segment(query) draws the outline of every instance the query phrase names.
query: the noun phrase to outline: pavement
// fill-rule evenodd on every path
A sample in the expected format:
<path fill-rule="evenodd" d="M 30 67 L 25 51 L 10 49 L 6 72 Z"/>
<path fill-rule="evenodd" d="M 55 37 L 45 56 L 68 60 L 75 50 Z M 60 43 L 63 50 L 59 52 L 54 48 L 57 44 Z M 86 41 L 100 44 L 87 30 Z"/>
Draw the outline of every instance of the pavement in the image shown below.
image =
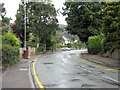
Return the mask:
<path fill-rule="evenodd" d="M 34 88 L 34 85 L 32 79 L 30 70 L 30 66 L 31 62 L 33 62 L 36 58 L 41 56 L 42 55 L 37 55 L 30 58 L 31 59 L 26 59 L 20 60 L 20 61 L 9 68 L 3 73 L 2 72 L 2 76 L 0 78 L 0 85 L 3 87 L 0 87 L 0 89 L 3 88 Z"/>
<path fill-rule="evenodd" d="M 82 57 L 87 60 L 97 63 L 102 64 L 109 67 L 114 68 L 120 68 L 120 61 L 110 58 L 104 57 L 100 55 L 93 55 L 89 54 L 86 52 L 84 53 L 82 53 Z"/>

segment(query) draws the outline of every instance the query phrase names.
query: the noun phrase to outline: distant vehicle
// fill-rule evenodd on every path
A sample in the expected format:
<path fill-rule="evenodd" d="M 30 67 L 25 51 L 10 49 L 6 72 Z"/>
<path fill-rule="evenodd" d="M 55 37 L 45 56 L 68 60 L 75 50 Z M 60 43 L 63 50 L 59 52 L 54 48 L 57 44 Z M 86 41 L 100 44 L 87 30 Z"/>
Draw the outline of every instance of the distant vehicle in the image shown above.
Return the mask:
<path fill-rule="evenodd" d="M 62 50 L 63 51 L 70 51 L 71 49 L 67 47 L 63 47 Z"/>

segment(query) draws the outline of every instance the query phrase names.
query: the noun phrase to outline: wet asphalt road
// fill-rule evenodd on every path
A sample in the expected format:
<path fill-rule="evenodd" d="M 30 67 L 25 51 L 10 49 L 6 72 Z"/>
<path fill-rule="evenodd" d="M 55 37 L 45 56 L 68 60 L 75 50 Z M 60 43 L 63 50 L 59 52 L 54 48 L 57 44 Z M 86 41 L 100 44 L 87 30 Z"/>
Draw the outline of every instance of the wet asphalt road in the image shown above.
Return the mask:
<path fill-rule="evenodd" d="M 89 61 L 82 58 L 80 54 L 87 51 L 86 49 L 84 50 L 78 50 L 64 51 L 56 52 L 50 55 L 44 56 L 46 57 L 39 58 L 35 65 L 36 72 L 39 79 L 42 84 L 45 88 L 118 88 L 120 84 L 118 78 L 118 72 L 117 70 L 113 70 L 109 67 L 104 66 L 99 64 L 93 63 Z M 39 87 L 34 77 L 35 84 L 38 89 Z"/>

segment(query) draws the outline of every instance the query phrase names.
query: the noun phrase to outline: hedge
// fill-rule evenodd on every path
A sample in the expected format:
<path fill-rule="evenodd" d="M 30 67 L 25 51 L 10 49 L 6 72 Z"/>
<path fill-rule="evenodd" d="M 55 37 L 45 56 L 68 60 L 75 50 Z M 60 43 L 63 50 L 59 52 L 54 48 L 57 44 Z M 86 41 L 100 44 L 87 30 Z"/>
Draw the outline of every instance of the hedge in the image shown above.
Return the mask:
<path fill-rule="evenodd" d="M 3 67 L 7 67 L 15 63 L 19 60 L 19 47 L 12 46 L 4 44 L 3 43 L 2 50 L 2 65 Z"/>
<path fill-rule="evenodd" d="M 67 47 L 71 47 L 71 45 L 63 45 L 57 44 L 57 48 Z"/>
<path fill-rule="evenodd" d="M 88 44 L 87 49 L 88 47 L 88 52 L 92 54 L 101 53 L 105 52 L 104 51 L 104 42 L 105 38 L 104 34 L 101 34 L 97 36 L 92 36 L 88 38 Z"/>
<path fill-rule="evenodd" d="M 56 50 L 56 44 L 55 44 L 51 46 L 50 49 L 51 51 Z"/>
<path fill-rule="evenodd" d="M 6 44 L 11 46 L 15 46 L 19 47 L 19 39 L 17 39 L 15 35 L 11 32 L 7 33 L 2 36 L 2 44 Z"/>
<path fill-rule="evenodd" d="M 38 54 L 39 52 L 43 52 L 43 47 L 35 47 L 35 53 Z"/>

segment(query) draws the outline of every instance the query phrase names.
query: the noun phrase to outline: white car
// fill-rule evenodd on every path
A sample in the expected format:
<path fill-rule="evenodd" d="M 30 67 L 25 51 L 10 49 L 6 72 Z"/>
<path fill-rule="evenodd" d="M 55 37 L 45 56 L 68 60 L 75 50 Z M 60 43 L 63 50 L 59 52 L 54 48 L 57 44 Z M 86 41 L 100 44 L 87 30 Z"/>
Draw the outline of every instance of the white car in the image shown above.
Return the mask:
<path fill-rule="evenodd" d="M 62 50 L 63 51 L 70 51 L 71 49 L 67 47 L 63 47 Z"/>

